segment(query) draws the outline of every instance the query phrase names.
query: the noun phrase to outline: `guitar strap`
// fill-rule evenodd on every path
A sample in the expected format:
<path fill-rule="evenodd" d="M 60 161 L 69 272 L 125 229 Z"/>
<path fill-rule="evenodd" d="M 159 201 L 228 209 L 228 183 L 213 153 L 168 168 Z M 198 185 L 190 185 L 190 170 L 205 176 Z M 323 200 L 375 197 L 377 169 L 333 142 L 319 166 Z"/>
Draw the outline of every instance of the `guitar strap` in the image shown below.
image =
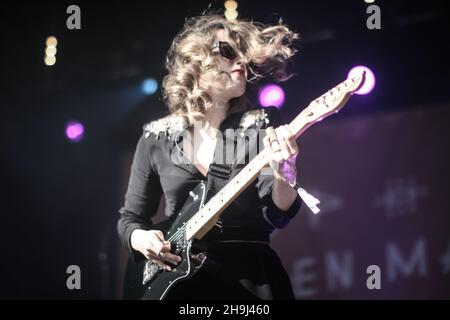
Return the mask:
<path fill-rule="evenodd" d="M 207 192 L 212 191 L 218 191 L 222 189 L 228 181 L 231 176 L 232 169 L 232 165 L 224 164 L 220 164 L 212 163 L 209 168 L 207 176 Z"/>
<path fill-rule="evenodd" d="M 206 202 L 224 187 L 231 177 L 233 170 L 236 152 L 237 140 L 236 136 L 232 130 L 225 130 L 225 137 L 219 136 L 217 142 L 214 154 L 214 159 L 209 168 L 206 178 Z M 220 218 L 216 224 L 220 231 L 222 228 L 222 221 Z"/>
<path fill-rule="evenodd" d="M 212 163 L 210 164 L 207 176 L 206 188 L 207 192 L 206 200 L 209 200 L 212 196 L 223 188 L 228 181 L 232 174 L 236 154 L 237 138 L 234 130 L 226 130 L 223 136 L 220 131 L 217 136 L 217 141 L 214 152 L 214 157 Z"/>
<path fill-rule="evenodd" d="M 206 201 L 207 201 L 225 186 L 231 176 L 232 170 L 232 165 L 212 163 L 209 168 L 207 175 L 206 188 Z M 223 219 L 219 218 L 214 228 L 210 232 L 210 236 L 216 236 L 222 232 L 222 220 Z"/>

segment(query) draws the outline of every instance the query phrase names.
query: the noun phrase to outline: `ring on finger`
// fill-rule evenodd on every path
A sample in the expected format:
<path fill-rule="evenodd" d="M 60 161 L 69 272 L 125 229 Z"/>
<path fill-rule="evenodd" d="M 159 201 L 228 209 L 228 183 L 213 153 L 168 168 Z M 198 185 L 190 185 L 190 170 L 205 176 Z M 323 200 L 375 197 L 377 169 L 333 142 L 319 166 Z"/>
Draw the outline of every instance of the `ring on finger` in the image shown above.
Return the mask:
<path fill-rule="evenodd" d="M 271 145 L 276 142 L 277 143 L 279 144 L 278 138 L 277 140 L 276 138 L 270 141 L 270 145 Z"/>

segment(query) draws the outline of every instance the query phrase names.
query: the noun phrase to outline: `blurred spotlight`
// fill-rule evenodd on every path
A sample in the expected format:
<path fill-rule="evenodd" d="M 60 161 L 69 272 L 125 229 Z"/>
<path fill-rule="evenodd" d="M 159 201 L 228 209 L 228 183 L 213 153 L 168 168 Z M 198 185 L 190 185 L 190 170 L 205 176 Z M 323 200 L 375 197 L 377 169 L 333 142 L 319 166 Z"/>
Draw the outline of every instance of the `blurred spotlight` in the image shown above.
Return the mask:
<path fill-rule="evenodd" d="M 364 0 L 365 3 L 373 3 L 376 1 L 374 0 Z"/>
<path fill-rule="evenodd" d="M 56 47 L 57 43 L 57 39 L 53 36 L 49 36 L 46 40 L 46 44 L 47 46 L 51 46 Z"/>
<path fill-rule="evenodd" d="M 57 39 L 53 36 L 49 36 L 46 40 L 46 46 L 44 58 L 44 63 L 48 66 L 53 66 L 56 62 L 56 57 L 55 57 L 57 50 L 56 48 L 57 44 Z"/>
<path fill-rule="evenodd" d="M 236 10 L 238 6 L 237 2 L 234 0 L 228 0 L 224 2 L 224 6 L 226 10 Z"/>
<path fill-rule="evenodd" d="M 232 0 L 228 0 L 224 2 L 225 11 L 224 14 L 227 20 L 234 20 L 237 18 L 238 14 L 237 8 L 238 6 L 237 1 Z"/>
<path fill-rule="evenodd" d="M 285 98 L 285 94 L 283 90 L 280 86 L 274 84 L 271 84 L 264 86 L 260 91 L 259 95 L 259 99 L 261 106 L 265 107 L 272 106 L 279 108 L 283 105 Z"/>
<path fill-rule="evenodd" d="M 366 76 L 365 74 L 366 79 L 364 84 L 359 90 L 355 92 L 355 94 L 360 95 L 364 95 L 368 94 L 372 91 L 374 87 L 376 82 L 374 73 L 367 67 L 365 66 L 354 66 L 349 72 L 346 78 L 350 78 L 358 76 L 364 71 L 366 72 Z"/>
<path fill-rule="evenodd" d="M 44 61 L 44 63 L 48 66 L 52 66 L 56 63 L 56 59 L 55 56 L 45 56 Z"/>
<path fill-rule="evenodd" d="M 56 47 L 52 46 L 48 46 L 45 51 L 46 56 L 55 56 L 57 51 Z"/>
<path fill-rule="evenodd" d="M 142 84 L 142 92 L 146 95 L 151 95 L 155 93 L 157 91 L 158 87 L 158 83 L 155 79 L 151 78 L 148 78 L 144 80 Z"/>
<path fill-rule="evenodd" d="M 226 10 L 224 14 L 228 21 L 229 20 L 235 20 L 237 18 L 238 14 L 239 13 L 235 10 Z"/>
<path fill-rule="evenodd" d="M 76 121 L 72 121 L 67 124 L 66 129 L 66 135 L 68 139 L 74 142 L 76 142 L 80 141 L 83 137 L 84 132 L 84 128 L 82 124 L 80 122 Z"/>

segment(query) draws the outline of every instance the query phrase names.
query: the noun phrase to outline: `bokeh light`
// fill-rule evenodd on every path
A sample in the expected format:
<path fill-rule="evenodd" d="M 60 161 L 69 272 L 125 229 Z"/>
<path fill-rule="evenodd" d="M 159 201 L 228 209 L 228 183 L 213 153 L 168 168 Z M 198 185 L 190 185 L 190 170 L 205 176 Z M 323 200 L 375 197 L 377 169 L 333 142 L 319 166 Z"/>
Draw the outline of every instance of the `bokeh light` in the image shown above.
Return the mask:
<path fill-rule="evenodd" d="M 74 142 L 78 142 L 79 141 L 83 138 L 84 134 L 84 127 L 80 122 L 76 121 L 70 121 L 66 126 L 66 135 L 68 139 Z"/>
<path fill-rule="evenodd" d="M 265 107 L 272 106 L 279 108 L 283 105 L 285 99 L 285 95 L 284 90 L 279 86 L 274 84 L 270 84 L 265 86 L 260 90 L 259 97 L 259 101 L 261 105 L 261 106 Z"/>
<path fill-rule="evenodd" d="M 52 66 L 56 63 L 56 59 L 55 56 L 45 56 L 44 61 L 44 63 L 48 66 Z"/>
<path fill-rule="evenodd" d="M 358 76 L 364 71 L 366 72 L 365 77 L 366 77 L 365 82 L 361 88 L 357 91 L 356 90 L 355 94 L 360 95 L 366 95 L 370 93 L 374 88 L 376 82 L 374 73 L 367 67 L 365 66 L 360 65 L 352 68 L 349 72 L 347 76 L 347 78 L 357 77 Z"/>
<path fill-rule="evenodd" d="M 151 78 L 148 78 L 144 80 L 142 84 L 142 92 L 146 95 L 152 95 L 157 92 L 158 87 L 158 83 L 155 79 Z"/>
<path fill-rule="evenodd" d="M 49 36 L 46 40 L 46 46 L 52 46 L 56 47 L 57 43 L 57 41 L 56 37 L 52 36 Z"/>

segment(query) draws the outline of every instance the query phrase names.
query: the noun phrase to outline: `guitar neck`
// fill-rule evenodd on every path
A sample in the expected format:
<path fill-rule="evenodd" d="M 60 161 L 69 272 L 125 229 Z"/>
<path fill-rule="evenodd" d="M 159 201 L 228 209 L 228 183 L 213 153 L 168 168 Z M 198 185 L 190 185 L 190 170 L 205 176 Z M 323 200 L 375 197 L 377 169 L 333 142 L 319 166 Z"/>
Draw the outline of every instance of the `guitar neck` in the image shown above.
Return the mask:
<path fill-rule="evenodd" d="M 187 240 L 195 239 L 201 239 L 215 225 L 221 214 L 229 204 L 231 204 L 242 191 L 257 178 L 261 171 L 269 163 L 269 152 L 264 149 L 256 156 L 230 181 L 199 210 L 186 224 L 186 236 Z M 328 116 L 339 111 L 343 107 L 350 97 L 352 93 L 358 90 L 365 82 L 365 72 L 357 77 L 348 79 L 341 83 L 310 103 L 289 125 L 289 129 L 297 138 L 310 126 Z"/>

